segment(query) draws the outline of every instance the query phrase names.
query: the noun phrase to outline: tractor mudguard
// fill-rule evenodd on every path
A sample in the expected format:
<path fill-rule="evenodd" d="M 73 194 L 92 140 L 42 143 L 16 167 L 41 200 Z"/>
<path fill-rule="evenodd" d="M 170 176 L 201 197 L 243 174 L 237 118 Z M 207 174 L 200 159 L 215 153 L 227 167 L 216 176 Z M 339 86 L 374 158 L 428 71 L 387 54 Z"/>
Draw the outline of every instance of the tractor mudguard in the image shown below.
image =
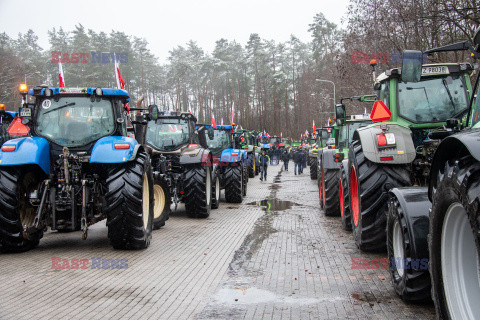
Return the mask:
<path fill-rule="evenodd" d="M 193 149 L 186 149 L 186 150 L 180 157 L 180 164 L 184 165 L 195 164 L 200 164 L 204 166 L 208 165 L 212 166 L 211 161 L 210 152 L 208 149 L 200 148 L 195 148 Z"/>
<path fill-rule="evenodd" d="M 450 160 L 459 159 L 465 156 L 470 155 L 478 161 L 480 162 L 480 147 L 478 142 L 480 139 L 480 129 L 475 129 L 471 130 L 466 130 L 448 137 L 443 140 L 439 145 L 434 155 L 430 172 L 429 194 L 429 198 L 431 201 L 432 192 L 432 188 L 436 187 L 438 171 L 444 168 L 446 162 Z"/>
<path fill-rule="evenodd" d="M 236 163 L 241 162 L 244 158 L 245 160 L 246 153 L 244 150 L 238 149 L 227 149 L 223 150 L 220 158 L 220 162 L 229 163 Z"/>
<path fill-rule="evenodd" d="M 91 155 L 90 159 L 90 163 L 124 163 L 135 159 L 136 155 L 138 151 L 141 146 L 134 138 L 118 136 L 108 136 L 100 139 L 94 144 Z"/>
<path fill-rule="evenodd" d="M 390 190 L 390 194 L 398 199 L 398 201 L 404 215 L 408 231 L 411 241 L 411 247 L 412 259 L 423 259 L 429 257 L 428 243 L 429 223 L 429 212 L 431 208 L 431 203 L 428 198 L 428 192 L 427 187 L 405 187 L 403 188 L 394 188 Z"/>
<path fill-rule="evenodd" d="M 322 157 L 322 165 L 324 170 L 336 169 L 340 169 L 341 163 L 337 162 L 334 161 L 334 155 L 339 152 L 338 151 L 334 149 L 326 149 L 328 150 L 324 150 Z"/>
<path fill-rule="evenodd" d="M 12 166 L 33 164 L 39 166 L 48 176 L 50 173 L 50 162 L 49 143 L 45 138 L 39 137 L 26 137 L 24 138 L 20 138 L 9 140 L 3 144 L 3 148 L 10 146 L 15 146 L 14 151 L 0 151 L 0 166 Z"/>
<path fill-rule="evenodd" d="M 395 146 L 386 148 L 379 149 L 377 139 L 377 134 L 383 133 L 382 129 L 378 126 L 370 126 L 357 129 L 354 134 L 353 139 L 356 140 L 360 140 L 364 155 L 369 160 L 375 163 L 390 164 L 405 164 L 413 162 L 416 156 L 416 152 L 411 135 L 411 130 L 396 124 L 384 124 L 387 128 L 387 133 L 393 133 L 395 137 Z M 380 159 L 386 157 L 392 157 L 393 159 L 386 162 Z"/>

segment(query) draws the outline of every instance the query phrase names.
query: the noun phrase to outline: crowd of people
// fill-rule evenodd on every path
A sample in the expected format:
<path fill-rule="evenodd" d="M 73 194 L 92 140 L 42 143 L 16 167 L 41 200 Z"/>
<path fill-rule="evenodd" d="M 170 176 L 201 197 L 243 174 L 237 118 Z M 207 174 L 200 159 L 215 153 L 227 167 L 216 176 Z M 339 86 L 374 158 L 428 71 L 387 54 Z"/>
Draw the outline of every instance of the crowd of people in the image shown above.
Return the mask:
<path fill-rule="evenodd" d="M 293 147 L 289 149 L 282 148 L 282 149 L 275 148 L 271 148 L 266 150 L 262 150 L 259 159 L 261 176 L 260 177 L 260 181 L 266 180 L 267 176 L 268 166 L 271 164 L 278 164 L 280 160 L 283 162 L 284 170 L 289 172 L 289 163 L 292 159 L 294 163 L 294 174 L 299 175 L 303 173 L 303 169 L 307 167 L 307 150 L 301 147 Z"/>

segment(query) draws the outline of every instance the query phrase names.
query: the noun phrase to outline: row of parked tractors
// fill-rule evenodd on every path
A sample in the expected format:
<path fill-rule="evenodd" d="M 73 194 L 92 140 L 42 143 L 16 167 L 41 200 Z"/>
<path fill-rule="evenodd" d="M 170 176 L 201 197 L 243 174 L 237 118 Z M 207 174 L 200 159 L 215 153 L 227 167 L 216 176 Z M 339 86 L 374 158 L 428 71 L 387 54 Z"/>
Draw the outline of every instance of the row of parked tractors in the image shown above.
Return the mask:
<path fill-rule="evenodd" d="M 318 179 L 320 204 L 327 216 L 341 216 L 343 229 L 353 232 L 353 240 L 361 251 L 388 252 L 392 282 L 396 292 L 405 301 L 434 301 L 438 317 L 442 319 L 476 319 L 480 313 L 480 122 L 480 109 L 478 68 L 469 63 L 446 63 L 422 64 L 423 56 L 450 51 L 468 51 L 475 62 L 480 56 L 480 28 L 473 37 L 473 43 L 466 41 L 448 45 L 423 52 L 405 50 L 401 68 L 387 70 L 375 78 L 375 95 L 346 98 L 352 100 L 375 101 L 370 117 L 360 116 L 346 116 L 343 100 L 336 108 L 336 125 L 318 130 L 318 156 L 311 158 L 311 179 Z"/>
<path fill-rule="evenodd" d="M 211 209 L 218 208 L 222 189 L 227 202 L 241 203 L 247 192 L 247 180 L 259 173 L 256 159 L 257 133 L 238 129 L 235 125 L 217 126 L 199 124 L 192 113 L 161 111 L 154 105 L 142 109 L 140 99 L 135 108 L 128 107 L 129 95 L 125 90 L 102 88 L 51 88 L 44 86 L 29 89 L 22 84 L 19 91 L 23 97 L 22 107 L 8 130 L 15 137 L 20 126 L 24 136 L 3 142 L 0 154 L 0 248 L 4 251 L 26 251 L 36 246 L 48 227 L 59 232 L 81 231 L 83 240 L 87 238 L 89 225 L 106 218 L 109 240 L 115 249 L 142 249 L 148 247 L 152 236 L 152 230 L 162 227 L 169 218 L 171 207 L 183 201 L 187 214 L 192 217 L 207 218 Z"/>

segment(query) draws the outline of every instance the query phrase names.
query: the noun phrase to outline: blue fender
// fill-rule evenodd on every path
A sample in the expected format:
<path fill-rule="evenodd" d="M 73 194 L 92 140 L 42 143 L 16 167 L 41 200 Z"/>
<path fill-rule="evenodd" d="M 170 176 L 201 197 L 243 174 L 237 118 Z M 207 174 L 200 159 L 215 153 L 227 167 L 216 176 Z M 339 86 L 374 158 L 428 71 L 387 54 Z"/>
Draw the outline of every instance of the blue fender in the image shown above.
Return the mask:
<path fill-rule="evenodd" d="M 50 164 L 49 143 L 45 138 L 39 137 L 23 137 L 25 138 L 20 138 L 9 140 L 3 144 L 3 148 L 10 146 L 15 146 L 14 151 L 0 151 L 0 166 L 10 166 L 27 165 L 31 164 L 38 165 L 48 176 L 50 173 Z"/>
<path fill-rule="evenodd" d="M 230 163 L 234 163 L 241 162 L 244 156 L 244 150 L 238 149 L 227 149 L 223 150 L 220 158 L 220 162 Z"/>
<path fill-rule="evenodd" d="M 109 137 L 104 137 L 98 140 L 93 147 L 90 159 L 90 163 L 124 163 L 134 159 L 138 150 L 140 145 L 134 138 L 119 136 L 107 136 Z M 128 148 L 122 149 L 115 149 L 115 144 L 129 145 Z"/>

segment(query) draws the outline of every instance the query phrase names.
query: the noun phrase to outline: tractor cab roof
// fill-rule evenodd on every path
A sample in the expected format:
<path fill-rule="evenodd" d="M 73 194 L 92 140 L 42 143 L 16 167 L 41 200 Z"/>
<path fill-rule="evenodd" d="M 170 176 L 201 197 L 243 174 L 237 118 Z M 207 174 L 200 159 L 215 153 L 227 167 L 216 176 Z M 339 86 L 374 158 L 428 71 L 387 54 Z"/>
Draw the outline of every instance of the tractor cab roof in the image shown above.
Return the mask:
<path fill-rule="evenodd" d="M 437 63 L 433 64 L 422 64 L 422 77 L 436 76 L 445 75 L 452 73 L 469 72 L 473 71 L 473 66 L 469 63 Z M 395 78 L 399 78 L 401 75 L 401 68 L 394 68 L 385 71 L 377 77 L 376 82 L 383 82 L 388 79 Z"/>
<path fill-rule="evenodd" d="M 197 122 L 197 119 L 192 113 L 188 112 L 184 112 L 170 111 L 164 110 L 166 111 L 160 111 L 158 117 L 160 119 L 170 118 L 171 119 L 179 119 L 190 120 L 194 122 Z"/>
<path fill-rule="evenodd" d="M 127 102 L 129 99 L 129 93 L 125 90 L 121 89 L 107 88 L 101 88 L 85 87 L 77 88 L 56 87 L 50 88 L 46 86 L 40 86 L 28 90 L 28 95 L 34 96 L 39 97 L 37 96 L 50 97 L 60 95 L 85 95 L 108 96 L 115 96 L 126 100 Z"/>

